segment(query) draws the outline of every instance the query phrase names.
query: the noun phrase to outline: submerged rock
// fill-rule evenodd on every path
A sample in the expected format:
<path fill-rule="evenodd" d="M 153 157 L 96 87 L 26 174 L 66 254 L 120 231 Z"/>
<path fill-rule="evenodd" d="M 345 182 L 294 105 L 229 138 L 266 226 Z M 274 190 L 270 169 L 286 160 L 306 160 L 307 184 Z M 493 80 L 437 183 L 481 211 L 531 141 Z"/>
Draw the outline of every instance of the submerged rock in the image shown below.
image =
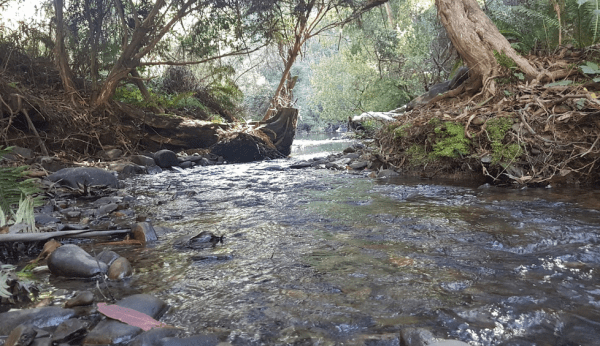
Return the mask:
<path fill-rule="evenodd" d="M 108 279 L 114 281 L 123 279 L 131 276 L 133 272 L 133 269 L 129 261 L 125 257 L 120 257 L 113 262 L 110 266 L 108 270 Z"/>
<path fill-rule="evenodd" d="M 92 304 L 94 300 L 94 296 L 92 292 L 88 291 L 80 291 L 82 292 L 77 292 L 74 297 L 68 300 L 65 304 L 65 308 L 69 308 L 77 306 L 83 306 L 90 305 Z"/>
<path fill-rule="evenodd" d="M 4 344 L 6 346 L 27 346 L 31 344 L 38 332 L 29 324 L 21 324 L 12 330 L 12 331 L 6 340 Z"/>
<path fill-rule="evenodd" d="M 101 273 L 106 273 L 108 266 L 103 262 L 97 260 L 75 244 L 67 244 L 56 249 L 48 259 L 48 266 L 52 274 L 59 276 L 79 278 L 87 278 L 92 277 Z"/>

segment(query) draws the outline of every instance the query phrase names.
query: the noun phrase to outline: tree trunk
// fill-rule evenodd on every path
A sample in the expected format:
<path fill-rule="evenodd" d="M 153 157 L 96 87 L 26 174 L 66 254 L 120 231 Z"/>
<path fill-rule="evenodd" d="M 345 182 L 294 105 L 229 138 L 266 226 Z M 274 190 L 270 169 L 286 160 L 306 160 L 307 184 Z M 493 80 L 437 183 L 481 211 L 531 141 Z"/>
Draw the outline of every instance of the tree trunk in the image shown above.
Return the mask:
<path fill-rule="evenodd" d="M 528 79 L 535 79 L 539 73 L 528 61 L 517 53 L 506 39 L 498 30 L 494 23 L 486 16 L 479 6 L 476 0 L 436 0 L 439 18 L 446 30 L 450 39 L 461 57 L 466 63 L 470 69 L 470 76 L 466 91 L 470 93 L 476 93 L 486 82 L 484 94 L 495 94 L 495 84 L 493 80 L 488 80 L 500 67 L 494 55 L 494 51 L 504 54 L 513 60 L 521 71 L 525 73 Z"/>
<path fill-rule="evenodd" d="M 56 14 L 56 33 L 55 56 L 55 60 L 64 89 L 68 93 L 72 93 L 77 92 L 73 80 L 73 74 L 68 62 L 68 57 L 64 43 L 64 29 L 63 8 L 64 4 L 63 0 L 54 0 L 54 6 Z"/>

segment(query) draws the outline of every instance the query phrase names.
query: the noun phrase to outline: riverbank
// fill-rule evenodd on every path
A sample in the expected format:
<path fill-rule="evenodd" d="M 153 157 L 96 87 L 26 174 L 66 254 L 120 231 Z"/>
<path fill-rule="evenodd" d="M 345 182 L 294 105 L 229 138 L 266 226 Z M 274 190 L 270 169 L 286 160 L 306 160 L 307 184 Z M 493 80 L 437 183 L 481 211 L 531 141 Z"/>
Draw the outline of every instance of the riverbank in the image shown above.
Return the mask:
<path fill-rule="evenodd" d="M 491 90 L 496 91 L 491 95 L 460 95 L 453 90 L 435 97 L 430 101 L 413 110 L 397 114 L 394 121 L 385 123 L 374 136 L 376 141 L 375 152 L 384 162 L 408 175 L 421 174 L 430 177 L 438 177 L 459 175 L 482 177 L 492 184 L 526 186 L 568 185 L 573 186 L 597 186 L 600 182 L 597 163 L 600 158 L 600 124 L 596 119 L 600 106 L 597 96 L 600 86 L 595 78 L 600 72 L 594 61 L 599 60 L 597 48 L 576 49 L 567 45 L 556 51 L 554 55 L 539 57 L 527 57 L 530 61 L 550 75 L 562 76 L 553 83 L 541 84 L 534 80 L 529 82 L 507 61 L 503 62 L 504 69 L 503 74 L 488 81 Z"/>

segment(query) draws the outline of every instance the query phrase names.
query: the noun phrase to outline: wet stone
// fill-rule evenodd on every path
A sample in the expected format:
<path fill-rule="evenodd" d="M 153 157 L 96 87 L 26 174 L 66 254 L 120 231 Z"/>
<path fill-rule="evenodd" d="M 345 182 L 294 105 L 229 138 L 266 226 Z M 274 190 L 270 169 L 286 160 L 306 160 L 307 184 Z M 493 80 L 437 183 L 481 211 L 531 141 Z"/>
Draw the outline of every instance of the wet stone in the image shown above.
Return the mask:
<path fill-rule="evenodd" d="M 98 217 L 106 216 L 107 215 L 118 209 L 118 205 L 115 203 L 109 203 L 111 204 L 104 205 L 98 208 L 95 212 L 95 216 Z"/>
<path fill-rule="evenodd" d="M 306 161 L 301 161 L 296 163 L 295 163 L 289 166 L 290 168 L 294 169 L 298 169 L 302 168 L 311 167 L 312 166 L 312 162 Z"/>
<path fill-rule="evenodd" d="M 21 324 L 12 330 L 12 331 L 6 340 L 4 344 L 6 346 L 29 346 L 33 341 L 37 333 L 31 325 L 27 324 Z"/>
<path fill-rule="evenodd" d="M 421 328 L 407 328 L 402 330 L 401 337 L 402 345 L 411 346 L 426 346 L 431 344 L 435 339 L 433 335 L 429 330 Z"/>
<path fill-rule="evenodd" d="M 133 163 L 137 164 L 137 165 L 149 167 L 150 166 L 155 166 L 156 164 L 155 160 L 151 157 L 149 157 L 145 155 L 132 155 L 129 160 Z"/>
<path fill-rule="evenodd" d="M 92 304 L 94 300 L 94 296 L 92 292 L 88 291 L 80 291 L 82 292 L 77 292 L 74 297 L 68 300 L 65 304 L 65 308 L 69 308 L 77 306 L 83 306 L 90 305 Z"/>
<path fill-rule="evenodd" d="M 364 162 L 365 161 L 361 162 L 356 162 L 349 165 L 349 167 L 355 170 L 360 170 L 366 168 L 368 166 L 368 162 Z"/>
<path fill-rule="evenodd" d="M 399 174 L 393 170 L 389 169 L 383 169 L 377 173 L 377 178 L 387 178 L 392 177 L 400 175 Z"/>
<path fill-rule="evenodd" d="M 179 167 L 186 169 L 192 168 L 194 165 L 194 163 L 190 161 L 185 161 L 181 163 L 180 162 Z"/>
<path fill-rule="evenodd" d="M 122 280 L 126 278 L 131 276 L 133 272 L 133 269 L 129 261 L 125 257 L 120 257 L 113 262 L 110 266 L 108 272 L 108 279 L 113 281 Z"/>
<path fill-rule="evenodd" d="M 52 340 L 53 344 L 66 343 L 70 343 L 77 340 L 82 339 L 87 333 L 87 329 L 88 325 L 86 322 L 76 319 L 69 319 L 58 326 L 53 335 Z"/>
<path fill-rule="evenodd" d="M 107 345 L 126 344 L 132 340 L 143 331 L 141 328 L 133 326 L 114 320 L 107 319 L 100 322 L 88 333 L 83 343 L 85 345 Z"/>
<path fill-rule="evenodd" d="M 60 221 L 61 220 L 53 216 L 46 214 L 38 214 L 36 215 L 35 216 L 35 220 L 36 224 L 43 225 L 51 224 L 52 223 L 56 223 Z"/>
<path fill-rule="evenodd" d="M 151 166 L 147 167 L 147 174 L 152 174 L 150 175 L 157 174 L 158 174 L 162 172 L 163 170 L 158 166 Z"/>
<path fill-rule="evenodd" d="M 72 168 L 65 168 L 58 171 L 47 177 L 46 178 L 47 180 L 58 183 L 60 185 L 67 186 L 73 188 L 78 188 L 81 186 L 108 186 L 114 188 L 119 188 L 119 181 L 112 172 L 93 167 L 76 167 Z"/>
<path fill-rule="evenodd" d="M 172 151 L 166 149 L 158 151 L 154 155 L 154 159 L 157 165 L 162 168 L 169 168 L 173 166 L 177 166 L 179 165 L 179 161 L 176 154 Z"/>
<path fill-rule="evenodd" d="M 173 337 L 179 334 L 180 330 L 173 328 L 156 328 L 146 331 L 137 336 L 128 346 L 155 346 L 160 345 L 161 339 L 169 337 Z"/>
<path fill-rule="evenodd" d="M 0 313 L 0 335 L 7 335 L 15 328 L 21 324 L 26 323 L 38 328 L 55 327 L 64 321 L 74 316 L 76 311 L 69 309 L 65 309 L 58 307 L 44 307 L 42 308 L 38 308 Z"/>
<path fill-rule="evenodd" d="M 118 305 L 122 307 L 130 308 L 148 315 L 157 320 L 168 310 L 168 306 L 165 302 L 160 299 L 150 295 L 146 294 L 136 294 L 125 298 L 116 303 Z"/>
<path fill-rule="evenodd" d="M 48 266 L 52 274 L 59 276 L 81 278 L 88 278 L 106 272 L 108 268 L 105 263 L 98 261 L 84 250 L 73 244 L 68 244 L 60 247 L 54 251 L 48 260 Z"/>
<path fill-rule="evenodd" d="M 140 222 L 135 224 L 132 228 L 133 238 L 144 243 L 154 242 L 158 239 L 155 231 L 151 223 L 147 222 Z"/>

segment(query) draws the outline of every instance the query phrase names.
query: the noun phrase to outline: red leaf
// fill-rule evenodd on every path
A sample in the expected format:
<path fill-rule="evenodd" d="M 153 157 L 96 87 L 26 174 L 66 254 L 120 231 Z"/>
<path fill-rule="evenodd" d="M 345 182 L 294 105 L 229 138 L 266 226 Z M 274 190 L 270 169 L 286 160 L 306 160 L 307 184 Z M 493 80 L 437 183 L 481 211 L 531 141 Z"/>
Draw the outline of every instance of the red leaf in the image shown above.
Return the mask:
<path fill-rule="evenodd" d="M 168 325 L 162 322 L 157 321 L 151 317 L 141 312 L 128 308 L 115 305 L 108 305 L 105 303 L 97 303 L 98 311 L 110 318 L 115 319 L 130 325 L 138 327 L 146 331 L 156 327 L 167 327 Z"/>

